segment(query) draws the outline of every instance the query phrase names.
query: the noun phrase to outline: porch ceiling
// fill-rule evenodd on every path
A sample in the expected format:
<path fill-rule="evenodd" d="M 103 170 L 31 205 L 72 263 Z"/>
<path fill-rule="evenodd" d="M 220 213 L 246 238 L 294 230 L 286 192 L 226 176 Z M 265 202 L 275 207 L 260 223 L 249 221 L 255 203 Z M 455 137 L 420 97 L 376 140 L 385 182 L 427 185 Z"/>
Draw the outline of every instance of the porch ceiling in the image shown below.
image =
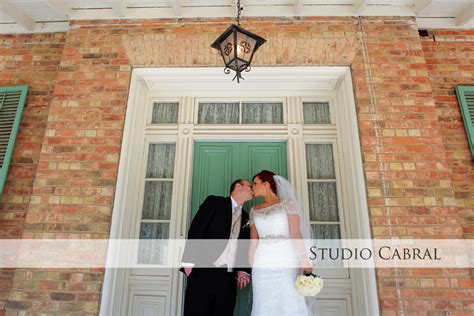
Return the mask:
<path fill-rule="evenodd" d="M 224 17 L 235 17 L 235 0 L 0 0 L 0 33 L 23 33 L 67 31 L 71 20 L 92 19 L 132 19 L 165 18 Z M 241 4 L 244 8 L 243 17 L 270 16 L 416 16 L 419 28 L 474 28 L 474 0 L 241 0 Z"/>

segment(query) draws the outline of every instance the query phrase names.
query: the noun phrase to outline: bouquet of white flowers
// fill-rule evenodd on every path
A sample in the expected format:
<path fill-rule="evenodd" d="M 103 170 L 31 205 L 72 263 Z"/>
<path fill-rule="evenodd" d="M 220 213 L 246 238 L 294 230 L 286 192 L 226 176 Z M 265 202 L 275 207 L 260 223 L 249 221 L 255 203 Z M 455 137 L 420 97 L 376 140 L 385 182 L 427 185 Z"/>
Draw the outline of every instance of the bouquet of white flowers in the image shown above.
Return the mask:
<path fill-rule="evenodd" d="M 324 282 L 322 278 L 312 273 L 307 273 L 309 274 L 299 275 L 297 278 L 295 282 L 295 286 L 298 292 L 304 296 L 315 296 L 320 292 L 323 287 Z"/>

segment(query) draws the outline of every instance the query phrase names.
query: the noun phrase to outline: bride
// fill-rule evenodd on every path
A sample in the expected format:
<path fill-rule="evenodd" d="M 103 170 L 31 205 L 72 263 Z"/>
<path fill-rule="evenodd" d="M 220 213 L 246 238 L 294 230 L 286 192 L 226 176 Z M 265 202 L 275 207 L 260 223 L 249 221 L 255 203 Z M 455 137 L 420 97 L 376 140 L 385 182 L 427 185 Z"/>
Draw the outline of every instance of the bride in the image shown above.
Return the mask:
<path fill-rule="evenodd" d="M 284 178 L 277 175 L 270 171 L 264 170 L 253 177 L 253 189 L 255 197 L 263 197 L 264 202 L 253 207 L 250 211 L 250 232 L 251 238 L 249 252 L 249 260 L 252 267 L 252 279 L 253 301 L 252 316 L 275 315 L 312 315 L 303 296 L 296 291 L 295 280 L 300 273 L 312 273 L 312 267 L 309 262 L 303 239 L 310 239 L 310 227 L 304 219 L 302 211 L 298 204 L 291 184 Z"/>

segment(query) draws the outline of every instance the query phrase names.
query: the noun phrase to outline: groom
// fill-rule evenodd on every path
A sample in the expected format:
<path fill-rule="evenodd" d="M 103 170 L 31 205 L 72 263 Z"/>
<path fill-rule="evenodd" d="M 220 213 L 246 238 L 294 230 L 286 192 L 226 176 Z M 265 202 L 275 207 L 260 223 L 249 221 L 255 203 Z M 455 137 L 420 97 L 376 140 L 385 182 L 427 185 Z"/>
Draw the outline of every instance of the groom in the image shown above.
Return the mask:
<path fill-rule="evenodd" d="M 181 271 L 187 275 L 187 283 L 184 306 L 184 316 L 204 316 L 217 315 L 221 316 L 232 315 L 235 306 L 237 290 L 237 285 L 241 288 L 245 287 L 250 281 L 250 269 L 240 268 L 233 269 L 237 252 L 247 257 L 247 250 L 242 247 L 235 249 L 235 243 L 229 242 L 234 239 L 249 239 L 250 233 L 248 228 L 243 228 L 244 224 L 248 222 L 248 214 L 242 210 L 242 205 L 253 198 L 252 184 L 248 180 L 241 179 L 234 181 L 230 188 L 230 197 L 208 196 L 201 205 L 191 224 L 188 233 L 188 239 L 219 239 L 228 241 L 217 247 L 208 247 L 203 243 L 199 243 L 200 247 L 187 243 L 183 254 Z M 194 268 L 195 263 L 206 268 Z"/>

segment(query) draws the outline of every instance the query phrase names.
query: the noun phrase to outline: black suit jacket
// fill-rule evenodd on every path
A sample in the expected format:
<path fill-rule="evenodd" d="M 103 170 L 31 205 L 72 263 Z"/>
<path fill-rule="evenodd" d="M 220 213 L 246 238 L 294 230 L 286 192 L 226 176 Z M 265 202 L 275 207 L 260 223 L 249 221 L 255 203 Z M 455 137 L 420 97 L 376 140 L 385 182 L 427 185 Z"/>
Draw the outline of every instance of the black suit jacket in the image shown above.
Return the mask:
<path fill-rule="evenodd" d="M 198 245 L 187 242 L 182 258 L 182 262 L 194 263 L 196 267 L 202 266 L 213 267 L 213 264 L 222 253 L 226 246 L 231 232 L 232 214 L 232 202 L 230 197 L 212 196 L 207 197 L 201 205 L 192 222 L 188 232 L 188 239 L 204 239 L 223 240 L 219 243 L 212 242 L 212 244 L 202 243 Z M 249 227 L 243 227 L 247 223 L 249 218 L 248 213 L 242 210 L 242 218 L 239 239 L 250 239 L 250 232 Z M 236 265 L 244 259 L 246 267 L 248 264 L 248 242 L 244 245 L 239 243 L 237 250 L 237 256 Z M 250 269 L 235 267 L 233 271 L 244 271 L 250 274 Z"/>

